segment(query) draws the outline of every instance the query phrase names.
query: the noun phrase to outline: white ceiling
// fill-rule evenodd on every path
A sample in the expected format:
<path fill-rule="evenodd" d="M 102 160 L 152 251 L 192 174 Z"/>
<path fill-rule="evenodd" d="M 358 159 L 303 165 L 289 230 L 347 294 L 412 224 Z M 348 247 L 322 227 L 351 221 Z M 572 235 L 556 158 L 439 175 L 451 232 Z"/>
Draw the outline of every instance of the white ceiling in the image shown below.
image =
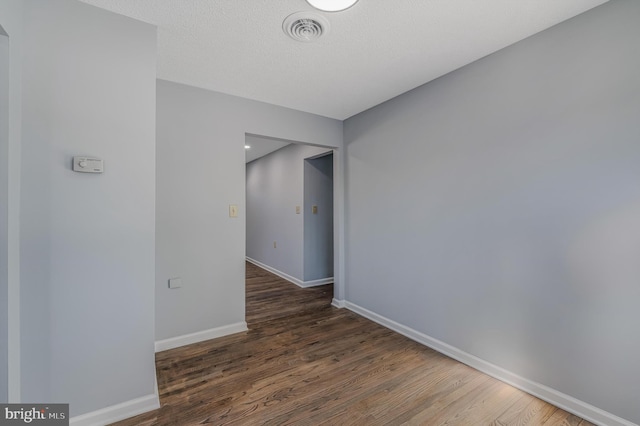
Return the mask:
<path fill-rule="evenodd" d="M 361 0 L 347 11 L 331 13 L 320 12 L 330 23 L 330 31 L 314 43 L 297 42 L 285 36 L 281 24 L 290 13 L 315 10 L 303 0 L 80 0 L 158 26 L 158 78 L 266 102 L 342 120 L 603 3 L 608 0 Z"/>

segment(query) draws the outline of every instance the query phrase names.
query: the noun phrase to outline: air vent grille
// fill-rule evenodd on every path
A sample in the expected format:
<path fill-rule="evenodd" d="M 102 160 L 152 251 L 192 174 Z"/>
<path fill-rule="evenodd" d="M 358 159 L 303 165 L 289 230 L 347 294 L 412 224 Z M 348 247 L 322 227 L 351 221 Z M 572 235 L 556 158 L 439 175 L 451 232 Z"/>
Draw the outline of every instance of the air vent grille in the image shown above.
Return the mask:
<path fill-rule="evenodd" d="M 296 41 L 305 42 L 312 42 L 318 39 L 329 30 L 329 23 L 325 18 L 319 15 L 307 12 L 297 12 L 287 17 L 283 23 L 283 29 L 286 34 Z"/>

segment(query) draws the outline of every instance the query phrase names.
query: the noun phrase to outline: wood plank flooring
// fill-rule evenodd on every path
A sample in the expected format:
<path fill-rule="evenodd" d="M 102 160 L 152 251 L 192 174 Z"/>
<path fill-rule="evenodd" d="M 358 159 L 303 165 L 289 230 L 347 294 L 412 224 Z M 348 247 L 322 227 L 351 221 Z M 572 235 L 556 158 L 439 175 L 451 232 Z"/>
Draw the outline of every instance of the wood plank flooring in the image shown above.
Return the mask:
<path fill-rule="evenodd" d="M 288 316 L 305 311 L 330 306 L 333 296 L 333 284 L 303 289 L 251 263 L 246 262 L 246 320 L 249 327 L 258 323 Z"/>
<path fill-rule="evenodd" d="M 156 359 L 161 408 L 115 424 L 122 426 L 137 425 L 471 425 L 544 425 L 587 426 L 592 425 L 581 419 L 380 326 L 345 309 L 339 310 L 330 306 L 332 287 L 301 289 L 253 265 L 247 264 L 247 319 L 250 331 L 158 353 Z"/>

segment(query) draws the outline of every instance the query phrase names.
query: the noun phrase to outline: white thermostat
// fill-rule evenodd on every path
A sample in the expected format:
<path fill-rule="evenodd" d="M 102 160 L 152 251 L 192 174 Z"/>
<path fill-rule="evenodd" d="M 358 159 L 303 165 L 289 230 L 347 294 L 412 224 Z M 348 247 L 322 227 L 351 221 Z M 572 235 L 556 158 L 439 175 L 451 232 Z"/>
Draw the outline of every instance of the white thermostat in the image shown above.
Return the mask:
<path fill-rule="evenodd" d="M 103 173 L 104 167 L 103 160 L 95 157 L 91 157 L 73 156 L 73 171 L 77 172 L 90 173 Z"/>

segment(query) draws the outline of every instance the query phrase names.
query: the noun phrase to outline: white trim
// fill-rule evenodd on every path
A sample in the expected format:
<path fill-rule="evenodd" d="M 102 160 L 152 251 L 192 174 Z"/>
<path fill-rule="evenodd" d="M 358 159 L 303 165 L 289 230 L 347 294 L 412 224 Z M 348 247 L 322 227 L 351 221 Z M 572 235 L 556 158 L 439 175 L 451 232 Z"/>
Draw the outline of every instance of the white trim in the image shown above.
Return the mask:
<path fill-rule="evenodd" d="M 158 401 L 158 406 L 160 406 L 160 404 L 159 399 L 160 401 L 159 395 L 159 391 L 157 377 L 157 372 L 155 366 L 155 358 L 154 360 L 154 393 Z"/>
<path fill-rule="evenodd" d="M 601 409 L 544 385 L 527 379 L 434 338 L 375 313 L 348 301 L 337 301 L 333 302 L 343 302 L 346 308 L 381 325 L 476 369 L 484 373 L 552 404 L 566 411 L 574 414 L 594 424 L 605 426 L 638 426 L 633 423 Z"/>
<path fill-rule="evenodd" d="M 343 301 L 345 297 L 345 246 L 344 248 L 345 235 L 345 153 L 343 148 L 334 149 L 334 171 L 333 175 L 334 185 L 334 284 L 334 296 Z"/>
<path fill-rule="evenodd" d="M 159 352 L 195 343 L 217 338 L 245 331 L 248 329 L 245 321 L 240 322 L 223 326 L 170 338 L 158 341 L 155 342 L 155 352 Z"/>
<path fill-rule="evenodd" d="M 306 288 L 324 285 L 329 284 L 334 282 L 334 277 L 330 277 L 316 280 L 308 281 L 303 281 L 296 278 L 258 261 L 247 256 L 246 260 L 251 263 L 276 275 L 302 288 Z"/>
<path fill-rule="evenodd" d="M 122 420 L 160 408 L 159 400 L 156 387 L 156 393 L 128 401 L 78 416 L 72 417 L 69 424 L 75 426 L 94 426 L 105 425 Z"/>
<path fill-rule="evenodd" d="M 305 288 L 320 286 L 334 283 L 334 279 L 333 277 L 329 277 L 321 279 L 309 281 L 303 281 L 302 284 L 298 284 L 300 287 Z"/>
<path fill-rule="evenodd" d="M 331 305 L 337 308 L 341 309 L 346 307 L 346 303 L 345 300 L 341 300 L 334 298 L 333 297 Z"/>

